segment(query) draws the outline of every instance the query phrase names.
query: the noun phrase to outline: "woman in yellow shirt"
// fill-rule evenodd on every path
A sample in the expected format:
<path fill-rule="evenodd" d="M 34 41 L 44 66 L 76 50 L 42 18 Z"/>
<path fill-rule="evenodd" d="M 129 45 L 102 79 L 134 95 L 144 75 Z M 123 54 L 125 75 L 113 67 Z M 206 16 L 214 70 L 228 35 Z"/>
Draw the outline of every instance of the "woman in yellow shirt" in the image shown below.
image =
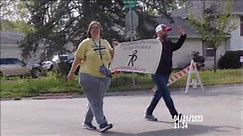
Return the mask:
<path fill-rule="evenodd" d="M 75 71 L 80 64 L 79 75 L 79 82 L 83 89 L 87 97 L 88 101 L 87 112 L 83 123 L 83 127 L 87 129 L 96 129 L 96 127 L 92 125 L 93 115 L 99 125 L 100 132 L 104 132 L 111 128 L 112 128 L 112 124 L 108 123 L 104 115 L 103 108 L 103 101 L 104 95 L 106 91 L 109 87 L 111 80 L 111 74 L 108 68 L 109 63 L 110 63 L 112 58 L 113 50 L 107 40 L 101 38 L 101 28 L 102 28 L 100 23 L 96 21 L 92 21 L 88 27 L 87 34 L 87 38 L 82 41 L 79 46 L 74 55 L 75 55 L 74 61 L 67 77 L 69 81 L 74 79 Z"/>

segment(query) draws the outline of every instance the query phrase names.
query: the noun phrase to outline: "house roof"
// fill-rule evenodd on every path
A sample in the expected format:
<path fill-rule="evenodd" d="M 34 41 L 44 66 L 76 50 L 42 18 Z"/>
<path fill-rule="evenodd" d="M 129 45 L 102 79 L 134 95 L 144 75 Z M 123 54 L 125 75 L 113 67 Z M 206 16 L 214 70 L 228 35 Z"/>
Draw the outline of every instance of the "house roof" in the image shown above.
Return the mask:
<path fill-rule="evenodd" d="M 155 17 L 154 20 L 155 20 L 157 24 L 154 27 L 154 28 L 150 28 L 152 29 L 156 29 L 155 28 L 158 24 L 164 24 L 171 27 L 172 29 L 173 30 L 169 33 L 169 37 L 174 38 L 178 38 L 178 33 L 176 31 L 177 27 L 179 26 L 184 29 L 184 30 L 187 34 L 187 37 L 190 38 L 200 38 L 200 37 L 197 33 L 195 29 L 194 29 L 187 23 L 185 19 L 181 19 L 180 17 L 172 17 L 172 18 L 174 21 L 175 22 L 171 24 L 167 18 L 163 17 Z"/>
<path fill-rule="evenodd" d="M 172 15 L 170 16 L 176 17 L 187 18 L 187 12 L 186 8 L 179 8 L 181 9 L 177 9 L 173 10 L 170 14 Z"/>
<path fill-rule="evenodd" d="M 234 0 L 233 9 L 233 14 L 236 14 L 243 15 L 243 1 L 241 0 Z"/>
<path fill-rule="evenodd" d="M 243 0 L 233 0 L 233 14 L 238 15 L 243 15 Z M 174 10 L 169 14 L 172 14 L 170 15 L 176 17 L 178 16 L 182 18 L 186 18 L 187 16 L 187 10 L 186 8 L 183 8 Z"/>
<path fill-rule="evenodd" d="M 1 39 L 0 41 L 1 45 L 4 44 L 17 44 L 22 40 L 24 39 L 24 34 L 15 32 L 0 32 L 0 39 Z"/>

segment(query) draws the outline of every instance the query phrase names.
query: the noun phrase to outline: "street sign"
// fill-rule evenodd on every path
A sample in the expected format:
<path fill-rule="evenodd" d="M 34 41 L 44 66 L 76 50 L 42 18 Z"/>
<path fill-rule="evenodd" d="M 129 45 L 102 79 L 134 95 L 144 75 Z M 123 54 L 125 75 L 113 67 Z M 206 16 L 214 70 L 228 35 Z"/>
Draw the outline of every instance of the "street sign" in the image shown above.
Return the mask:
<path fill-rule="evenodd" d="M 131 10 L 129 10 L 126 15 L 125 18 L 125 26 L 127 30 L 131 31 L 135 30 L 138 26 L 138 16 L 135 11 Z"/>
<path fill-rule="evenodd" d="M 137 1 L 135 0 L 124 0 L 123 3 L 126 8 L 135 8 L 137 3 Z"/>

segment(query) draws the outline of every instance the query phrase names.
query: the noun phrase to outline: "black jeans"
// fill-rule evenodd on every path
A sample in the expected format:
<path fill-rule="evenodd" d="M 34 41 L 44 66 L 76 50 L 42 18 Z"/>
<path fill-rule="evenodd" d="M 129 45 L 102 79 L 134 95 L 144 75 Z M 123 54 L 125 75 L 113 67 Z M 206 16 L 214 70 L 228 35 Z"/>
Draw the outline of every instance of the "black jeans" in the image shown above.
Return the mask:
<path fill-rule="evenodd" d="M 167 86 L 168 78 L 169 80 L 169 75 L 167 75 L 153 74 L 152 77 L 154 83 L 156 84 L 157 88 L 147 108 L 146 109 L 146 114 L 148 115 L 152 115 L 153 112 L 161 97 L 163 97 L 163 99 L 172 117 L 172 119 L 175 115 L 179 115 L 178 114 L 174 106 L 174 105 L 173 101 L 170 95 L 170 92 Z"/>

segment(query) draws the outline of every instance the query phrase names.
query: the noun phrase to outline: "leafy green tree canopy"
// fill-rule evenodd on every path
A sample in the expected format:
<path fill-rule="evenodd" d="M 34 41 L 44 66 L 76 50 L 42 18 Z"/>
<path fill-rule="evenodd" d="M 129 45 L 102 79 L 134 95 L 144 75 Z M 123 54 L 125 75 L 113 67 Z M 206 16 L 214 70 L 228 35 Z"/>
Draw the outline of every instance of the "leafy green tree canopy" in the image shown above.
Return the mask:
<path fill-rule="evenodd" d="M 39 46 L 40 42 L 46 45 L 47 55 L 50 56 L 55 53 L 62 54 L 70 51 L 64 48 L 64 45 L 71 42 L 76 48 L 82 39 L 83 40 L 86 36 L 86 32 L 87 26 L 90 21 L 95 20 L 101 22 L 103 29 L 103 37 L 111 41 L 112 37 L 120 40 L 124 40 L 124 24 L 125 15 L 128 9 L 124 9 L 123 0 L 51 0 L 30 0 L 26 1 L 24 0 L 20 0 L 28 11 L 30 16 L 28 23 L 33 27 L 33 31 L 29 32 L 22 43 L 21 47 L 23 52 L 22 56 L 25 58 L 28 58 L 32 52 L 35 52 Z M 144 25 L 143 21 L 147 19 L 151 14 L 156 15 L 162 14 L 166 16 L 170 19 L 168 11 L 172 10 L 183 4 L 186 0 L 156 0 L 151 1 L 147 0 L 138 0 L 137 3 L 136 11 L 139 15 L 139 19 L 140 21 L 138 29 L 139 36 L 143 38 L 150 34 L 146 34 L 147 31 Z"/>

